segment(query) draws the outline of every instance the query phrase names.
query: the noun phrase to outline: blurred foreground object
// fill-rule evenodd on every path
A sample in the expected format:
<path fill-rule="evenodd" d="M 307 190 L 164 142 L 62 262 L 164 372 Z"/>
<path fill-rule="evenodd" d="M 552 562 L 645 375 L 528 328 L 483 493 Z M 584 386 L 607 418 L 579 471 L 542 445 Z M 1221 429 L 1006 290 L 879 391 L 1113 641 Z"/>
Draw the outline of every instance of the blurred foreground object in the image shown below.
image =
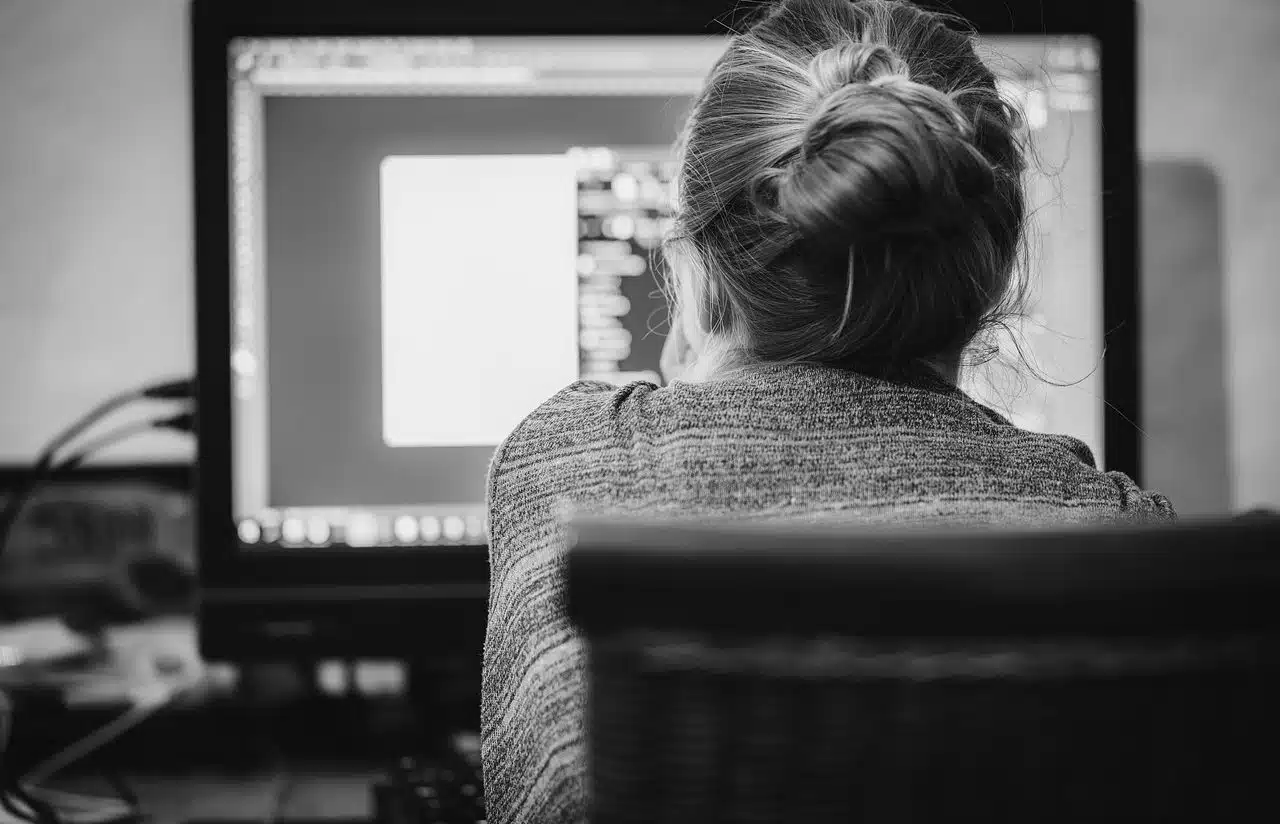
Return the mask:
<path fill-rule="evenodd" d="M 570 613 L 588 637 L 590 668 L 588 711 L 593 823 L 652 820 L 812 820 L 1036 822 L 1274 820 L 1280 813 L 1267 751 L 1280 729 L 1274 694 L 1280 683 L 1280 517 L 1254 513 L 1239 520 L 1147 528 L 942 533 L 581 521 L 570 557 Z"/>

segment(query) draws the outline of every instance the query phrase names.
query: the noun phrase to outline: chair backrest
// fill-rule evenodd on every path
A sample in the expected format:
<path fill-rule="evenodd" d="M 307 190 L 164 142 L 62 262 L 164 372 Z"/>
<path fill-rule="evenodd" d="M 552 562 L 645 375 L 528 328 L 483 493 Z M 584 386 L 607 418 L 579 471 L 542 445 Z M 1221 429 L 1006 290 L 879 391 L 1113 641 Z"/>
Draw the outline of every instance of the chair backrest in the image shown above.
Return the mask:
<path fill-rule="evenodd" d="M 569 613 L 587 638 L 590 672 L 588 723 L 593 823 L 688 821 L 1022 822 L 1280 820 L 1280 800 L 1271 790 L 1280 713 L 1274 697 L 1280 678 L 1280 518 L 1256 517 L 1172 526 L 931 532 L 785 525 L 684 524 L 592 519 L 575 523 L 569 568 Z"/>

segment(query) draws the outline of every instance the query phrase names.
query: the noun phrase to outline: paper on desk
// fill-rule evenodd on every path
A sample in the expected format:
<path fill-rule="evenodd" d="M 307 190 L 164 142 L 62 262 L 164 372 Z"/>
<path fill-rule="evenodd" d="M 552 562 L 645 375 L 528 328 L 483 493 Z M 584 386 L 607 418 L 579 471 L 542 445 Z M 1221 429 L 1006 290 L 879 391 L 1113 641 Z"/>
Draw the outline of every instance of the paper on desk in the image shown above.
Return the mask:
<path fill-rule="evenodd" d="M 82 635 L 74 632 L 62 621 L 56 618 L 28 620 L 14 625 L 0 626 L 0 669 L 25 665 L 40 665 L 91 653 L 94 649 L 93 643 Z"/>

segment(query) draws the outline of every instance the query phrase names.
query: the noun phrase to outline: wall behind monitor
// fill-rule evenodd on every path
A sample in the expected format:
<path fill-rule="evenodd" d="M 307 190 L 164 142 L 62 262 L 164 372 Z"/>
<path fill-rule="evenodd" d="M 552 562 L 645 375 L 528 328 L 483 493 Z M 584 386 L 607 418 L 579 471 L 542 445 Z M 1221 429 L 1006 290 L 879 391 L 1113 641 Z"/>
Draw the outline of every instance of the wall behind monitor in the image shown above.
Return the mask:
<path fill-rule="evenodd" d="M 1145 158 L 1148 241 L 1143 284 L 1147 314 L 1146 455 L 1152 472 L 1147 480 L 1164 487 L 1188 511 L 1211 509 L 1228 500 L 1238 508 L 1280 505 L 1280 430 L 1274 425 L 1280 411 L 1280 280 L 1277 276 L 1280 243 L 1274 224 L 1280 209 L 1280 158 L 1275 151 L 1280 124 L 1280 5 L 1272 0 L 1225 0 L 1211 4 L 1190 0 L 1144 0 L 1140 28 L 1141 115 L 1140 142 Z M 1229 493 L 1218 485 L 1224 461 L 1210 451 L 1225 447 Z"/>
<path fill-rule="evenodd" d="M 0 352 L 0 387 L 0 464 L 24 459 L 60 425 L 119 387 L 191 370 L 192 362 L 191 215 L 186 12 L 184 0 L 0 0 Z M 1147 170 L 1146 192 L 1162 210 L 1146 222 L 1146 438 L 1147 485 L 1166 491 L 1187 515 L 1260 505 L 1280 506 L 1280 430 L 1273 424 L 1280 409 L 1280 280 L 1275 275 L 1280 246 L 1273 219 L 1280 211 L 1280 159 L 1273 150 L 1280 127 L 1280 6 L 1272 0 L 1145 0 L 1141 11 L 1141 139 Z M 120 460 L 160 460 L 187 454 L 180 440 L 155 440 L 114 454 Z"/>
<path fill-rule="evenodd" d="M 192 302 L 192 245 L 187 53 L 184 3 L 179 0 L 0 0 L 0 398 L 0 465 L 25 461 L 61 427 L 113 392 L 157 378 L 190 374 L 194 360 Z M 122 460 L 172 460 L 189 456 L 191 447 L 176 435 L 159 435 L 124 446 L 111 454 Z"/>

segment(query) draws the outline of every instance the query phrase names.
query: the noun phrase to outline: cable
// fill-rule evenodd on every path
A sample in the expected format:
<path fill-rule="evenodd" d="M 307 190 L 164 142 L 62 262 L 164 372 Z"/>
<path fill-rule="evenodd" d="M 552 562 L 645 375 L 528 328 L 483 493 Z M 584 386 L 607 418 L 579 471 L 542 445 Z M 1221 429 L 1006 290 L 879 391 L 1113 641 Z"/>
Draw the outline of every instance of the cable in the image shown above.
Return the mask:
<path fill-rule="evenodd" d="M 99 404 L 56 436 L 45 448 L 38 457 L 34 467 L 38 470 L 46 469 L 53 464 L 58 452 L 100 420 L 112 413 L 140 400 L 180 400 L 193 397 L 194 381 L 185 379 L 146 386 L 120 393 Z"/>
<path fill-rule="evenodd" d="M 53 465 L 41 480 L 68 472 L 77 468 L 91 456 L 108 447 L 154 429 L 153 421 L 148 420 L 130 422 L 109 430 L 102 435 L 90 441 L 73 455 Z"/>
<path fill-rule="evenodd" d="M 192 432 L 194 424 L 194 415 L 188 411 L 174 415 L 132 422 L 115 428 L 92 440 L 71 456 L 56 465 L 51 474 L 58 474 L 70 471 L 78 467 L 95 454 L 110 446 L 129 439 L 136 435 L 156 430 L 168 430 L 182 432 Z"/>
<path fill-rule="evenodd" d="M 43 824 L 57 824 L 57 817 L 51 807 L 36 799 L 30 798 L 8 772 L 4 758 L 11 735 L 13 724 L 12 716 L 13 706 L 4 692 L 0 690 L 0 809 L 15 819 Z"/>
<path fill-rule="evenodd" d="M 148 718 L 170 702 L 181 691 L 183 687 L 170 687 L 148 698 L 93 732 L 39 763 L 20 778 L 20 785 L 36 785 L 107 744 Z"/>
<path fill-rule="evenodd" d="M 137 797 L 122 779 L 108 772 L 104 775 L 120 795 L 116 799 L 62 791 L 36 786 L 35 781 L 50 777 L 59 770 L 99 748 L 167 704 L 186 685 L 180 685 L 137 695 L 138 704 L 129 712 L 43 762 L 22 778 L 16 778 L 0 765 L 0 809 L 16 819 L 34 824 L 109 824 L 139 819 L 142 812 Z"/>
<path fill-rule="evenodd" d="M 27 793 L 65 812 L 101 813 L 108 810 L 129 811 L 138 808 L 136 803 L 125 797 L 114 798 L 95 796 L 74 792 L 70 792 L 41 787 L 26 787 Z"/>
<path fill-rule="evenodd" d="M 139 807 L 123 799 L 102 797 L 35 787 L 24 788 L 28 796 L 48 805 L 61 824 L 108 824 L 125 820 L 138 818 L 141 812 Z"/>
<path fill-rule="evenodd" d="M 293 794 L 294 780 L 290 771 L 286 768 L 279 772 L 276 779 L 271 805 L 262 824 L 277 824 L 281 820 Z"/>
<path fill-rule="evenodd" d="M 141 390 L 141 394 L 148 399 L 161 400 L 188 400 L 196 398 L 197 384 L 194 378 L 174 380 L 152 385 Z"/>
<path fill-rule="evenodd" d="M 85 415 L 61 432 L 47 445 L 38 458 L 36 464 L 38 466 L 52 464 L 57 452 L 83 433 L 94 424 L 108 415 L 146 397 L 144 390 L 135 389 L 114 396 L 96 406 Z"/>
<path fill-rule="evenodd" d="M 14 777 L 0 760 L 0 809 L 14 819 L 32 824 L 110 824 L 139 819 L 140 808 L 135 795 L 125 787 L 119 798 L 113 799 L 36 787 Z M 11 720 L 4 723 L 0 736 L 0 754 L 3 754 L 4 740 L 8 738 L 12 725 Z M 147 707 L 159 706 L 164 703 L 153 699 L 148 702 Z M 120 789 L 121 782 L 111 781 Z"/>
<path fill-rule="evenodd" d="M 121 774 L 110 768 L 99 769 L 103 777 L 116 793 L 118 799 L 133 809 L 138 809 L 141 805 L 140 799 L 133 787 L 129 784 Z"/>
<path fill-rule="evenodd" d="M 29 795 L 19 784 L 6 780 L 3 787 L 0 787 L 0 808 L 16 819 L 37 824 L 63 824 L 55 809 L 50 805 Z"/>

